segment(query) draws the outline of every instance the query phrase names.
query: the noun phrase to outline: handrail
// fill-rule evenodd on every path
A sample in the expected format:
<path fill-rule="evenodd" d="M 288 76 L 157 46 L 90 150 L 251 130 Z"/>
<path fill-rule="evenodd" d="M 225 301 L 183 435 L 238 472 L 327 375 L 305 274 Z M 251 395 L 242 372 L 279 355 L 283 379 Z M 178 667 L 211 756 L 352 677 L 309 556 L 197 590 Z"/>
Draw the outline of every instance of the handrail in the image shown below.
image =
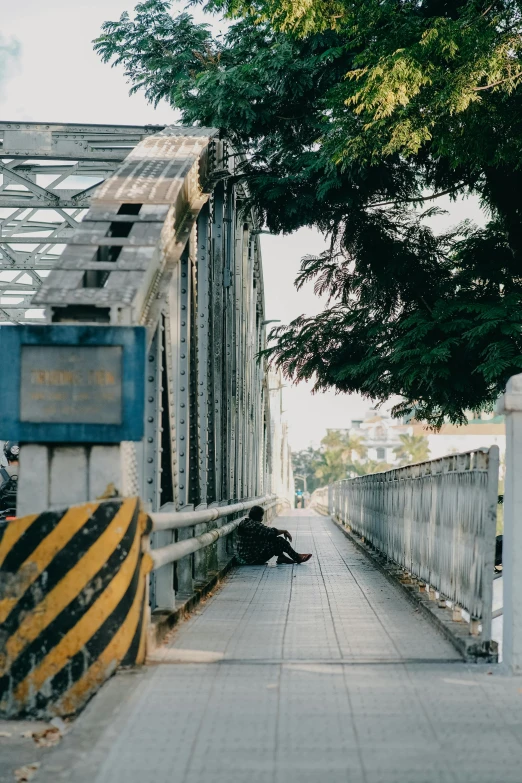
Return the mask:
<path fill-rule="evenodd" d="M 329 487 L 329 511 L 332 516 L 346 525 L 377 549 L 446 599 L 466 610 L 473 620 L 482 621 L 482 640 L 488 644 L 491 638 L 492 599 L 495 551 L 495 534 L 498 497 L 498 446 L 491 446 L 377 473 L 337 482 Z M 318 493 L 324 503 L 324 489 Z"/>
<path fill-rule="evenodd" d="M 163 547 L 152 551 L 151 555 L 154 563 L 153 568 L 154 570 L 172 562 L 178 561 L 184 557 L 210 545 L 220 538 L 225 536 L 232 532 L 239 524 L 241 520 L 235 520 L 219 528 L 205 533 L 197 537 L 192 538 Z"/>
<path fill-rule="evenodd" d="M 256 499 L 200 511 L 184 512 L 160 512 L 150 515 L 154 525 L 153 530 L 177 529 L 183 527 L 190 527 L 248 509 L 255 505 L 264 505 L 266 510 L 277 504 L 276 495 L 268 495 Z M 153 571 L 167 564 L 177 561 L 214 543 L 220 538 L 227 536 L 235 530 L 242 520 L 237 519 L 218 528 L 204 533 L 200 535 L 161 547 L 150 552 L 153 560 Z M 163 527 L 157 527 L 158 521 Z M 174 519 L 182 516 L 182 520 Z M 214 511 L 212 516 L 207 515 Z"/>
<path fill-rule="evenodd" d="M 266 495 L 261 497 L 223 506 L 218 506 L 197 511 L 171 512 L 156 512 L 149 514 L 152 524 L 152 530 L 156 532 L 159 531 L 184 528 L 211 521 L 236 513 L 247 510 L 256 505 L 263 505 L 276 499 L 276 495 Z"/>

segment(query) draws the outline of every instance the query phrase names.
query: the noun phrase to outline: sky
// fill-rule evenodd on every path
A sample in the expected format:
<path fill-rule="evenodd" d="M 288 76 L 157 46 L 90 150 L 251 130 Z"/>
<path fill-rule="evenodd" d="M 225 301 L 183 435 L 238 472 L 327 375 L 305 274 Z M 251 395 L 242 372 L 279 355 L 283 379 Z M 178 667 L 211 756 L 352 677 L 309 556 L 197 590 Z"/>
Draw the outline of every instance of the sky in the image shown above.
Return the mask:
<path fill-rule="evenodd" d="M 4 121 L 26 121 L 125 124 L 174 124 L 177 119 L 175 112 L 164 102 L 155 109 L 139 94 L 130 96 L 121 70 L 103 64 L 93 51 L 91 41 L 99 34 L 103 21 L 116 20 L 124 10 L 133 10 L 134 0 L 89 0 L 88 4 L 61 0 L 28 0 L 15 4 L 10 0 L 0 0 L 2 27 L 0 38 L 0 118 Z M 298 293 L 293 284 L 302 256 L 324 250 L 325 240 L 315 229 L 303 229 L 289 236 L 261 236 L 262 246 L 267 319 L 278 319 L 284 323 L 301 314 L 312 315 L 322 308 L 310 285 Z M 284 390 L 284 406 L 290 430 L 290 442 L 294 451 L 318 444 L 328 428 L 349 427 L 351 420 L 361 418 L 372 405 L 357 395 L 337 395 L 332 392 L 312 395 L 310 383 L 296 386 L 287 385 Z M 451 206 L 451 216 L 437 219 L 441 227 L 456 222 L 469 212 L 469 204 Z"/>

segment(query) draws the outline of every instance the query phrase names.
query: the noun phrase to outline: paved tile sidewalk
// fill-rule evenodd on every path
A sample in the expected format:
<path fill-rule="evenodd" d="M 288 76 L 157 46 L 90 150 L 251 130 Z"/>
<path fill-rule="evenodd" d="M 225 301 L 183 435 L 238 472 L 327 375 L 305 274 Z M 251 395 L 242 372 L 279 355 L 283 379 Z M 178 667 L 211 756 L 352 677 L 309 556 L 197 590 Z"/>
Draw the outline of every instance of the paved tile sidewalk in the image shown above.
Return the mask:
<path fill-rule="evenodd" d="M 386 581 L 329 520 L 299 510 L 276 524 L 294 531 L 296 549 L 315 553 L 311 562 L 303 566 L 242 567 L 233 573 L 219 592 L 181 628 L 172 644 L 179 649 L 217 651 L 225 656 L 218 664 L 165 664 L 114 678 L 99 694 L 34 781 L 38 783 L 256 783 L 518 783 L 522 778 L 522 681 L 503 677 L 491 666 L 465 665 L 451 647 L 397 590 Z"/>

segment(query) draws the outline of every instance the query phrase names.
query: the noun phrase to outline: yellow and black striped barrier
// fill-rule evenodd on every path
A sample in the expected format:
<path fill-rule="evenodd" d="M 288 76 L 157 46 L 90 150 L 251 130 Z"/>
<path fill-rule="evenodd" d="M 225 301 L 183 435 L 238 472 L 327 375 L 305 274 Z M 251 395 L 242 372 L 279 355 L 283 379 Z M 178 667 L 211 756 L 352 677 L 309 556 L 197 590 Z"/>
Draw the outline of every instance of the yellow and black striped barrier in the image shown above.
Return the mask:
<path fill-rule="evenodd" d="M 36 717 L 65 716 L 77 712 L 118 666 L 143 662 L 145 656 L 147 576 L 153 565 L 150 556 L 142 551 L 142 539 L 150 530 L 150 520 L 141 510 L 138 497 L 90 503 L 13 520 L 0 530 L 0 717 L 27 716 Z"/>

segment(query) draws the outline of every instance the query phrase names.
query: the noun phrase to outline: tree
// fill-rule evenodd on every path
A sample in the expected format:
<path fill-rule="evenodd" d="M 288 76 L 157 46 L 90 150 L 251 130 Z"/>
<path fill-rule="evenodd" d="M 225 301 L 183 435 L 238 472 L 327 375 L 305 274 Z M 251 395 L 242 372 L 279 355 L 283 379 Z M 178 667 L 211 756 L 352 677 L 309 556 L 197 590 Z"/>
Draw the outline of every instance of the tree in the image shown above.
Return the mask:
<path fill-rule="evenodd" d="M 306 477 L 306 489 L 311 493 L 315 489 L 321 485 L 316 476 L 316 470 L 322 459 L 322 453 L 318 450 L 310 447 L 307 449 L 292 453 L 292 460 L 294 476 L 300 475 Z"/>
<path fill-rule="evenodd" d="M 348 477 L 353 468 L 355 454 L 363 458 L 366 454 L 366 448 L 360 439 L 351 435 L 346 431 L 334 429 L 329 429 L 321 441 L 321 461 L 316 468 L 315 475 L 320 481 L 320 485 L 329 484 Z"/>
<path fill-rule="evenodd" d="M 399 459 L 401 465 L 405 465 L 425 461 L 429 459 L 429 447 L 427 437 L 420 435 L 419 436 L 406 434 L 399 435 L 401 445 L 394 448 L 394 452 Z"/>
<path fill-rule="evenodd" d="M 394 466 L 384 461 L 368 460 L 362 462 L 355 461 L 351 467 L 351 477 L 367 475 L 385 471 L 392 469 Z"/>
<path fill-rule="evenodd" d="M 186 14 L 171 18 L 166 0 L 149 0 L 116 22 L 107 23 L 95 47 L 104 59 L 122 65 L 133 90 L 142 89 L 153 103 L 164 98 L 181 111 L 183 123 L 215 126 L 245 156 L 236 175 L 246 181 L 250 196 L 244 208 L 254 208 L 271 231 L 291 231 L 303 225 L 315 225 L 330 238 L 330 249 L 318 258 L 305 258 L 297 284 L 314 279 L 318 293 L 328 294 L 329 304 L 316 318 L 301 318 L 275 330 L 271 358 L 293 380 L 314 379 L 316 388 L 360 393 L 380 402 L 397 393 L 403 398 L 395 415 L 415 410 L 416 417 L 438 427 L 445 419 L 464 424 L 466 409 L 491 408 L 509 376 L 522 367 L 522 87 L 520 3 L 513 0 L 393 0 L 208 0 L 206 9 L 228 14 L 233 20 L 224 38 L 217 38 Z M 453 197 L 477 194 L 491 217 L 485 228 L 466 223 L 437 237 L 424 219 L 442 192 Z"/>

